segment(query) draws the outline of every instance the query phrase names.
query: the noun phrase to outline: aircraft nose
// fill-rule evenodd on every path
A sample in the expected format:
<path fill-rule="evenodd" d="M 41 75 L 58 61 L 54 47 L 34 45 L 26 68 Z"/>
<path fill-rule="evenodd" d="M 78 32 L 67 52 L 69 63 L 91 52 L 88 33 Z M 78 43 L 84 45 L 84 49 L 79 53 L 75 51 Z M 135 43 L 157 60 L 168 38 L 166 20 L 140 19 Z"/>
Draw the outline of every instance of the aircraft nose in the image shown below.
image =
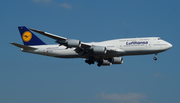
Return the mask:
<path fill-rule="evenodd" d="M 172 48 L 173 45 L 170 43 L 168 43 L 168 49 Z"/>

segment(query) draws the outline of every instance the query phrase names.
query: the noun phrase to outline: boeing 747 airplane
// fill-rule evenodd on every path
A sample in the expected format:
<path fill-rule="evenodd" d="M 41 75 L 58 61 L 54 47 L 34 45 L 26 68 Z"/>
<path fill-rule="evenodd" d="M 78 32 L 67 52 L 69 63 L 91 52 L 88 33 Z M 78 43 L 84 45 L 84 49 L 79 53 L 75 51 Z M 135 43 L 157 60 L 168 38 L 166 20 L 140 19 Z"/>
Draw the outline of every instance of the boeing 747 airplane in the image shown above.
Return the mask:
<path fill-rule="evenodd" d="M 45 32 L 38 30 L 33 29 L 29 29 L 24 26 L 22 26 L 18 27 L 18 28 L 22 38 L 24 45 L 10 42 L 12 44 L 22 49 L 21 50 L 21 51 L 31 53 L 60 58 L 82 58 L 86 59 L 85 62 L 91 65 L 97 62 L 97 66 L 108 66 L 112 64 L 122 64 L 123 60 L 122 56 L 133 55 L 135 55 L 155 54 L 155 55 L 153 59 L 157 61 L 157 54 L 161 52 L 165 51 L 171 48 L 172 46 L 173 45 L 165 41 L 158 37 L 154 37 L 136 38 L 118 39 L 99 42 L 95 42 L 87 43 L 81 42 L 80 40 L 70 39 L 52 34 L 47 32 Z M 56 40 L 57 45 L 48 45 L 41 40 L 34 34 L 30 31 L 33 31 Z"/>

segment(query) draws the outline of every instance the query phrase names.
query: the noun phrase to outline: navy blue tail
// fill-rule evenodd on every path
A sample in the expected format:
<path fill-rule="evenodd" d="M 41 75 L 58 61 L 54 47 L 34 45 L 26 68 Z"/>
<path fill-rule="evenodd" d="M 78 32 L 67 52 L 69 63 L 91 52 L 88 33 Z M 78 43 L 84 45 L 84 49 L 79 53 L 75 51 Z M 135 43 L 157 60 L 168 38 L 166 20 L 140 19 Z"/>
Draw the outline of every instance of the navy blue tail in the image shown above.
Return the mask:
<path fill-rule="evenodd" d="M 25 26 L 22 26 L 18 27 L 20 33 L 23 41 L 24 45 L 28 46 L 39 45 L 46 45 L 44 42 L 35 35 L 27 28 Z"/>

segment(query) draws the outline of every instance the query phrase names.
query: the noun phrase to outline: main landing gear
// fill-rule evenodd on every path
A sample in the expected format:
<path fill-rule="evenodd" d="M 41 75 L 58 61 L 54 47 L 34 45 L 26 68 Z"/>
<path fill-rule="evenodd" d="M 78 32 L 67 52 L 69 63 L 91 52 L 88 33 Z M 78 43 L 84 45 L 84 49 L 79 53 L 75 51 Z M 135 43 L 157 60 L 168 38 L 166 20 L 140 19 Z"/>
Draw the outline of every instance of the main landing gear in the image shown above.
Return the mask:
<path fill-rule="evenodd" d="M 153 59 L 156 61 L 157 59 L 157 55 L 156 53 Z"/>
<path fill-rule="evenodd" d="M 94 62 L 94 57 L 91 57 L 85 60 L 85 62 L 89 64 L 89 65 L 94 64 L 95 60 Z"/>

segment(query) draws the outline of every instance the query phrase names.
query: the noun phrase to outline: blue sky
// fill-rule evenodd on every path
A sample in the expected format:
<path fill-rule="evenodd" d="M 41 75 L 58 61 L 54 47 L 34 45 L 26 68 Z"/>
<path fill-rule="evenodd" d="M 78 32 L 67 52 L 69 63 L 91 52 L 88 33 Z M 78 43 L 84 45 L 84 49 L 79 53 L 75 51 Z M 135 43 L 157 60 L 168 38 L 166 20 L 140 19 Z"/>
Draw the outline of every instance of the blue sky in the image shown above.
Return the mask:
<path fill-rule="evenodd" d="M 180 87 L 179 51 L 180 25 L 180 0 L 97 0 L 91 0 L 89 1 L 81 0 L 5 0 L 0 2 L 0 10 L 1 14 L 0 19 L 0 28 L 1 33 L 0 38 L 1 47 L 0 64 L 0 103 L 179 103 Z M 141 37 L 160 37 L 169 42 L 174 46 L 171 49 L 162 53 L 158 54 L 158 60 L 154 62 L 153 57 L 155 55 L 133 56 L 124 56 L 124 63 L 120 65 L 114 65 L 100 68 L 95 65 L 88 66 L 83 59 L 65 59 L 55 58 L 32 54 L 22 52 L 16 47 L 8 43 L 11 42 L 22 43 L 17 26 L 24 26 L 45 31 L 68 38 L 80 40 L 84 42 L 101 41 L 120 38 Z M 55 44 L 54 40 L 43 36 L 39 34 L 35 34 L 45 42 L 51 44 Z"/>

